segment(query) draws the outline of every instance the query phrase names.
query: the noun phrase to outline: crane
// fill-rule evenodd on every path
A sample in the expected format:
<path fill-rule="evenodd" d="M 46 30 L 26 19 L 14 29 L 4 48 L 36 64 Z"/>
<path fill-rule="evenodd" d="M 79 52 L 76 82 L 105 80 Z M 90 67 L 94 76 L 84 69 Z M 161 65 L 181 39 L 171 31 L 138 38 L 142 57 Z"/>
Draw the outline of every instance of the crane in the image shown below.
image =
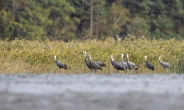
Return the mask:
<path fill-rule="evenodd" d="M 134 63 L 130 61 L 129 60 L 129 54 L 127 52 L 127 64 L 129 69 L 132 70 L 138 70 L 138 66 Z"/>
<path fill-rule="evenodd" d="M 119 74 L 119 70 L 125 70 L 125 67 L 118 62 L 114 61 L 114 58 L 112 54 L 111 57 L 111 63 L 114 68 L 115 69 L 116 69 Z"/>
<path fill-rule="evenodd" d="M 56 64 L 60 69 L 63 68 L 67 70 L 67 65 L 63 63 L 56 60 L 56 55 L 54 55 L 54 61 Z"/>
<path fill-rule="evenodd" d="M 145 60 L 144 58 L 146 66 L 149 70 L 150 69 L 154 71 L 154 67 L 151 63 L 146 61 L 147 57 L 147 55 L 144 56 Z"/>

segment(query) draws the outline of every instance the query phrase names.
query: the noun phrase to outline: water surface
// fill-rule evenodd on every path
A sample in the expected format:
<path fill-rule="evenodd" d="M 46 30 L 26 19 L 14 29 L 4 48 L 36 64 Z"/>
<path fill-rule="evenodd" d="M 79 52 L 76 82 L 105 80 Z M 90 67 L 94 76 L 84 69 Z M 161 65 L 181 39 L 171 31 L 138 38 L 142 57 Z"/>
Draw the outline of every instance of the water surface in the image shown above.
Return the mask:
<path fill-rule="evenodd" d="M 59 74 L 22 74 L 12 75 L 0 74 L 0 105 L 0 109 L 7 110 L 14 108 L 14 109 L 21 110 L 27 109 L 42 110 L 42 109 L 47 110 L 56 109 L 61 110 L 87 110 L 92 110 L 96 109 L 105 110 L 135 110 L 139 109 L 144 110 L 179 110 L 183 108 L 184 96 L 184 75 L 174 74 L 115 74 L 73 74 L 69 75 Z"/>

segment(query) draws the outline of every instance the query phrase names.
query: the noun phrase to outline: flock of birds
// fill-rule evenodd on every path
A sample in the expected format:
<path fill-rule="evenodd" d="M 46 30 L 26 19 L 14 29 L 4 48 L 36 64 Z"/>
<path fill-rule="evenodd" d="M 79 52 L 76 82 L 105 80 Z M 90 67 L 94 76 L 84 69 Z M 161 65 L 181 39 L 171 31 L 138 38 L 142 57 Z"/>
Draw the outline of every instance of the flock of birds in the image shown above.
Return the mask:
<path fill-rule="evenodd" d="M 118 73 L 120 69 L 121 70 L 123 71 L 128 70 L 137 70 L 139 69 L 137 65 L 134 63 L 130 61 L 129 60 L 129 54 L 127 53 L 126 57 L 126 61 L 123 60 L 124 54 L 121 54 L 121 62 L 119 62 L 115 61 L 113 55 L 110 55 L 111 59 L 111 63 L 115 70 L 117 70 Z M 84 57 L 86 66 L 91 70 L 94 70 L 96 72 L 99 68 L 101 71 L 103 66 L 104 67 L 106 66 L 104 62 L 96 62 L 92 60 L 92 56 L 90 55 L 88 55 L 89 56 L 89 60 L 87 60 L 87 55 L 86 51 L 85 53 L 84 51 Z M 62 68 L 67 69 L 67 65 L 63 63 L 56 60 L 56 55 L 54 55 L 54 60 L 56 64 L 60 69 Z M 147 55 L 145 55 L 144 58 L 146 67 L 149 69 L 153 70 L 154 72 L 154 67 L 152 63 L 151 65 L 151 63 L 147 61 Z M 162 66 L 165 69 L 170 68 L 170 64 L 166 62 L 161 61 L 161 56 L 159 56 L 159 62 Z"/>

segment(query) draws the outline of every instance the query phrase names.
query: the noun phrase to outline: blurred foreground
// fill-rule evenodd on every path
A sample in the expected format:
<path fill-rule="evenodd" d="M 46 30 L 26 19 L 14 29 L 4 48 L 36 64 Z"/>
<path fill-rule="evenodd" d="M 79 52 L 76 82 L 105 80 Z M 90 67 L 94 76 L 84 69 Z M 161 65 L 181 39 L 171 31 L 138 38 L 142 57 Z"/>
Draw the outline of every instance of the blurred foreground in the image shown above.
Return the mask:
<path fill-rule="evenodd" d="M 31 74 L 24 74 L 10 75 L 0 74 L 0 110 L 12 110 L 10 109 L 19 110 L 31 109 L 38 110 L 101 110 L 152 110 L 183 110 L 184 106 L 183 104 L 184 100 L 184 75 L 173 74 L 169 75 L 148 74 L 130 75 L 114 74 L 109 75 L 103 74 L 104 75 L 90 74 L 73 75 L 53 74 L 43 74 L 39 75 Z"/>

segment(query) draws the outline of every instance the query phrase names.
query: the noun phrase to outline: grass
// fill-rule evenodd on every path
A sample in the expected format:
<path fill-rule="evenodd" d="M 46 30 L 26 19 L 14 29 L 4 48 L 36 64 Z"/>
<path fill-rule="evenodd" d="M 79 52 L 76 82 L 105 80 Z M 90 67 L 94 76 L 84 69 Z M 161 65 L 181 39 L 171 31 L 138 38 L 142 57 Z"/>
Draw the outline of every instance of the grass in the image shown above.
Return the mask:
<path fill-rule="evenodd" d="M 53 42 L 47 41 L 41 42 L 37 41 L 33 41 L 15 40 L 10 42 L 6 41 L 0 41 L 1 46 L 0 47 L 0 67 L 1 73 L 90 73 L 89 69 L 85 66 L 84 60 L 83 51 L 86 51 L 88 55 L 91 54 L 94 61 L 100 61 L 105 62 L 107 66 L 101 71 L 98 71 L 98 73 L 114 73 L 116 72 L 112 66 L 110 62 L 110 55 L 113 54 L 116 61 L 120 61 L 120 53 L 125 53 L 123 54 L 129 53 L 130 60 L 139 66 L 139 70 L 135 73 L 166 73 L 167 71 L 162 68 L 158 60 L 158 56 L 161 55 L 163 61 L 169 62 L 172 66 L 169 72 L 176 73 L 180 73 L 184 72 L 184 57 L 183 59 L 184 53 L 184 42 L 180 40 L 173 39 L 167 40 L 161 40 L 163 39 L 158 40 L 152 39 L 154 40 L 148 40 L 144 38 L 135 39 L 135 36 L 130 37 L 120 41 L 117 41 L 112 38 L 108 38 L 104 41 L 95 40 L 75 41 L 67 42 L 59 41 Z M 53 55 L 57 55 L 57 60 L 67 64 L 69 70 L 60 70 L 55 64 L 53 60 Z M 148 56 L 147 60 L 152 63 L 155 67 L 155 71 L 148 70 L 145 66 L 144 59 L 144 55 Z"/>

